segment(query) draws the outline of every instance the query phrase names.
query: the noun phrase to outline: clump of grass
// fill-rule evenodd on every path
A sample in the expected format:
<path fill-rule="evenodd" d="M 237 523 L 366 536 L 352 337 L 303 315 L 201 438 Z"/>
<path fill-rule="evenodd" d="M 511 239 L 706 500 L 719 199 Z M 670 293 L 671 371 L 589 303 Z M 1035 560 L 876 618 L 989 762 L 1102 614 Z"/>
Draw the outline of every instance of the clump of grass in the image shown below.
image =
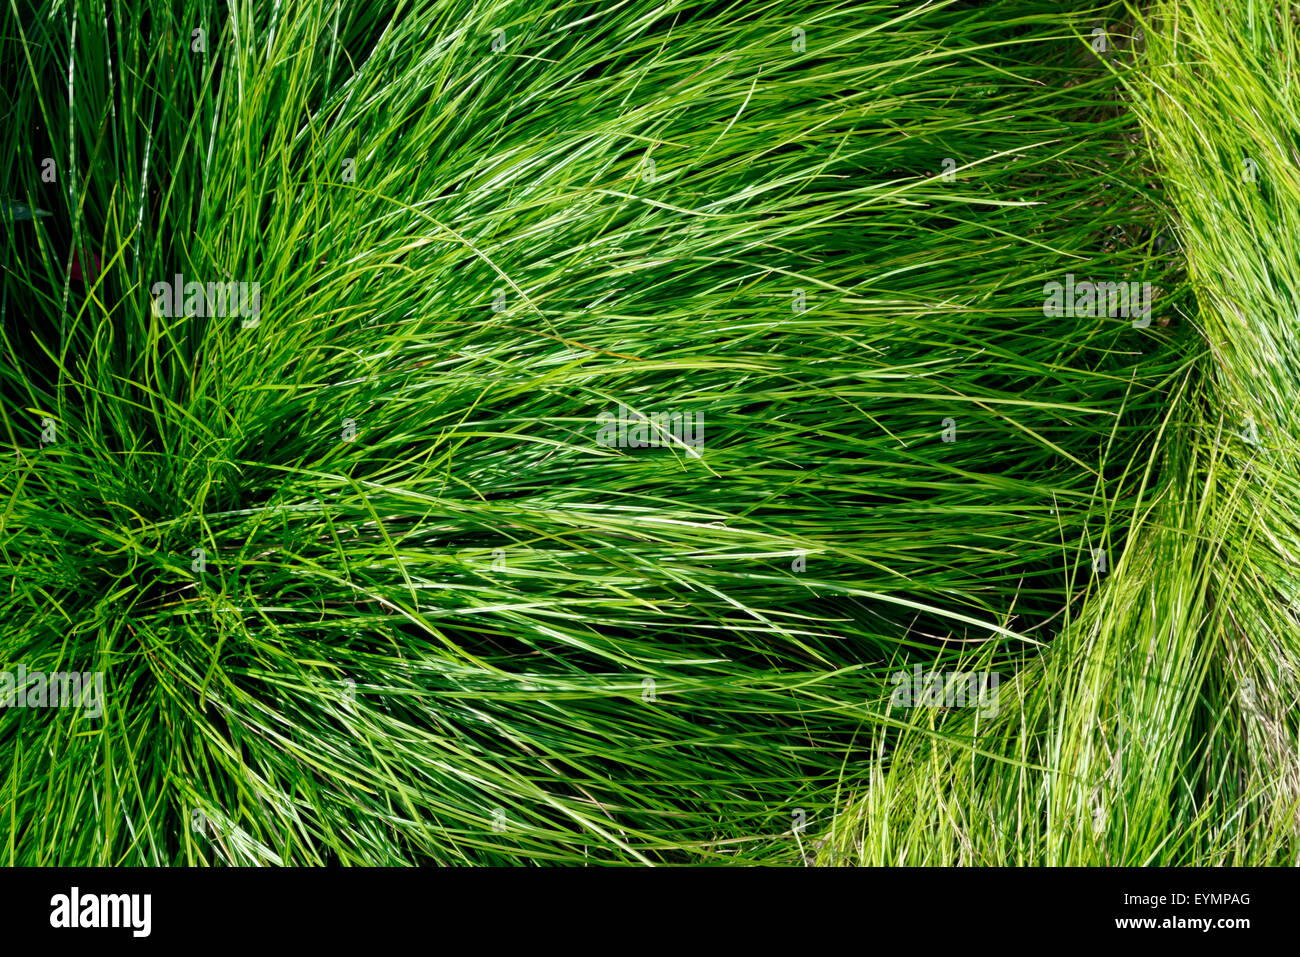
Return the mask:
<path fill-rule="evenodd" d="M 73 710 L 0 714 L 7 862 L 49 864 L 799 861 L 853 791 L 929 722 L 888 708 L 891 672 L 911 662 L 1033 671 L 1040 650 L 1087 612 L 1098 550 L 1117 557 L 1157 484 L 1157 429 L 1189 373 L 1178 326 L 1044 315 L 1042 286 L 1068 272 L 1155 282 L 1163 318 L 1185 297 L 1178 265 L 1154 249 L 1159 196 L 1121 96 L 1128 54 L 1108 66 L 1084 42 L 1094 24 L 1120 24 L 1120 7 L 1021 1 L 997 5 L 810 2 L 794 14 L 784 5 L 438 2 L 217 7 L 187 3 L 28 3 L 0 43 L 22 77 L 4 96 L 12 156 L 0 193 L 53 214 L 4 231 L 0 571 L 0 660 L 33 668 L 104 670 L 110 698 L 102 721 Z M 260 316 L 170 316 L 150 303 L 156 284 L 174 277 L 260 284 Z M 704 442 L 624 449 L 600 442 L 601 415 L 620 408 L 701 418 Z M 103 267 L 77 282 L 72 250 L 95 250 Z M 38 178 L 47 151 L 61 171 L 55 185 Z"/>
<path fill-rule="evenodd" d="M 1114 865 L 1263 865 L 1295 862 L 1300 788 L 1295 748 L 1298 632 L 1294 574 L 1298 551 L 1295 443 L 1297 276 L 1300 135 L 1295 4 L 1159 3 L 1139 18 L 1147 43 L 1139 68 L 1124 80 L 1167 194 L 1170 221 L 1196 295 L 1185 379 L 1169 403 L 1150 465 L 1163 478 L 1133 511 L 1125 548 L 1113 574 L 1069 629 L 1007 691 L 999 719 L 979 729 L 967 714 L 956 715 L 932 735 L 899 746 L 860 783 L 853 806 L 828 833 L 821 860 L 871 863 Z"/>

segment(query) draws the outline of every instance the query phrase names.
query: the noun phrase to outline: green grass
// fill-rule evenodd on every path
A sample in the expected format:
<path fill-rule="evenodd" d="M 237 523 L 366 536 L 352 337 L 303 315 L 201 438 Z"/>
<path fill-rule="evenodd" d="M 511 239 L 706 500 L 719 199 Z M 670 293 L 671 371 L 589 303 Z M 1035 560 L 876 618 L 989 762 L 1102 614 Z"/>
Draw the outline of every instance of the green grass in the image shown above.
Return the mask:
<path fill-rule="evenodd" d="M 887 863 L 1289 862 L 1295 825 L 1294 658 L 1289 373 L 1273 361 L 1289 344 L 1296 184 L 1291 10 L 1236 2 L 1237 20 L 1193 2 L 1174 18 L 1108 5 L 1010 0 L 1001 4 L 428 2 L 239 4 L 10 0 L 0 38 L 7 155 L 0 197 L 50 216 L 5 217 L 0 280 L 0 668 L 106 672 L 105 716 L 69 709 L 0 712 L 0 832 L 7 864 L 795 863 L 818 858 Z M 891 709 L 892 673 L 910 666 L 1004 675 L 999 716 Z M 1095 281 L 1148 280 L 1159 290 L 1152 321 L 1044 315 L 1043 286 L 1070 273 Z M 260 318 L 167 316 L 149 302 L 154 284 L 175 276 L 260 284 Z M 619 408 L 703 416 L 702 447 L 612 448 L 600 443 L 601 415 Z M 1252 414 L 1268 456 L 1226 435 Z M 1261 175 L 1246 185 L 1230 161 L 1248 146 Z M 1234 703 L 1250 675 L 1253 712 Z M 1247 336 L 1237 316 L 1263 310 Z"/>
<path fill-rule="evenodd" d="M 1163 418 L 1156 466 L 1167 481 L 1134 510 L 1123 561 L 1087 610 L 1015 684 L 995 726 L 975 730 L 968 714 L 944 723 L 942 741 L 917 741 L 862 783 L 855 808 L 837 822 L 822 859 L 865 863 L 1117 865 L 1254 865 L 1294 863 L 1300 796 L 1296 746 L 1296 667 L 1300 645 L 1295 588 L 1298 525 L 1295 436 L 1298 205 L 1297 7 L 1292 4 L 1211 4 L 1159 4 L 1142 20 L 1147 40 L 1142 70 L 1125 80 L 1161 179 L 1167 185 L 1171 224 L 1196 293 L 1194 364 Z M 1043 773 L 1007 772 L 1009 760 L 1051 768 Z"/>

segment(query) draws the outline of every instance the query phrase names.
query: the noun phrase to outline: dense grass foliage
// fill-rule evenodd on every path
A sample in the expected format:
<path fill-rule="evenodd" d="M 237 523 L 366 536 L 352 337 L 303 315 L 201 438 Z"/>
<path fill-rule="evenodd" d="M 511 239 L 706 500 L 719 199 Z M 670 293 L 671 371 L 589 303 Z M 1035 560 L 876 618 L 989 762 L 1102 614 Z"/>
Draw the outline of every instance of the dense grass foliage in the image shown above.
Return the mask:
<path fill-rule="evenodd" d="M 1120 3 L 561 3 L 426 0 L 404 3 L 10 0 L 0 37 L 7 154 L 0 346 L 0 669 L 104 672 L 105 706 L 0 712 L 0 805 L 6 862 L 18 864 L 785 863 L 816 859 L 928 862 L 1258 861 L 1289 853 L 1294 799 L 1294 511 L 1268 497 L 1293 487 L 1286 375 L 1271 362 L 1294 318 L 1295 127 L 1293 22 L 1257 6 L 1227 21 L 1199 5 L 1146 23 Z M 1004 677 L 997 714 L 891 707 L 895 673 L 910 666 Z M 1156 301 L 1149 317 L 1045 309 L 1045 283 L 1150 282 Z M 612 421 L 663 413 L 653 446 L 629 447 Z M 256 285 L 256 311 L 210 295 L 225 283 Z M 1248 675 L 1264 718 L 1231 703 Z M 1247 414 L 1259 428 L 1249 448 L 1226 435 Z M 1268 315 L 1241 337 L 1240 316 L 1264 304 Z M 1258 180 L 1240 181 L 1240 151 L 1259 164 Z M 1287 112 L 1259 109 L 1283 82 Z M 169 296 L 178 276 L 207 295 Z"/>
<path fill-rule="evenodd" d="M 1168 193 L 1171 226 L 1196 291 L 1194 364 L 1162 420 L 1156 468 L 1167 479 L 1133 514 L 1124 557 L 1087 611 L 1017 681 L 996 722 L 977 738 L 985 754 L 972 754 L 973 719 L 966 713 L 943 724 L 943 735 L 894 749 L 892 762 L 876 764 L 852 811 L 839 820 L 822 859 L 868 863 L 1233 864 L 1291 864 L 1296 861 L 1300 782 L 1295 714 L 1300 637 L 1295 590 L 1299 520 L 1294 449 L 1298 264 L 1300 114 L 1297 110 L 1298 8 L 1293 4 L 1212 4 L 1193 1 L 1158 5 L 1141 23 L 1147 41 L 1142 70 L 1127 77 L 1126 86 Z M 1007 771 L 1008 761 L 1047 769 Z"/>

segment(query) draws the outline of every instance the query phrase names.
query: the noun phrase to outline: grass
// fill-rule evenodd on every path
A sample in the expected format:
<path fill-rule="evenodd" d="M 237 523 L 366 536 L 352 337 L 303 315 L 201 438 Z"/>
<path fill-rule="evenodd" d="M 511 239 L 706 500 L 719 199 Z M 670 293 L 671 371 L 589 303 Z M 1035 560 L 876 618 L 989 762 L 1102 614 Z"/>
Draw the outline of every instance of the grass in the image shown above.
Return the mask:
<path fill-rule="evenodd" d="M 1289 354 L 1296 309 L 1297 110 L 1295 5 L 1223 4 L 1160 4 L 1141 20 L 1147 42 L 1143 70 L 1124 81 L 1168 197 L 1172 228 L 1196 296 L 1187 385 L 1171 397 L 1154 463 L 1167 481 L 1134 510 L 1123 559 L 1089 608 L 1015 684 L 995 726 L 976 730 L 968 714 L 944 724 L 945 740 L 898 749 L 887 769 L 876 767 L 854 809 L 837 822 L 822 859 L 864 863 L 1116 865 L 1291 865 L 1297 855 L 1296 664 L 1299 645 L 1293 584 L 1296 552 L 1295 463 L 1291 449 L 1295 365 Z M 1045 774 L 1007 773 L 1009 760 L 1049 767 Z M 998 759 L 974 754 L 965 735 Z"/>
<path fill-rule="evenodd" d="M 1143 12 L 1097 3 L 558 3 L 447 0 L 357 5 L 311 0 L 280 5 L 10 0 L 0 55 L 17 80 L 0 91 L 9 157 L 0 198 L 49 216 L 9 216 L 1 233 L 0 667 L 105 672 L 105 711 L 7 709 L 0 716 L 0 812 L 7 864 L 860 863 L 1260 863 L 1291 860 L 1295 820 L 1292 469 L 1286 444 L 1289 379 L 1273 360 L 1289 340 L 1295 174 L 1291 7 L 1236 4 L 1231 18 L 1197 2 Z M 910 666 L 1003 674 L 999 715 L 890 708 L 894 673 Z M 1044 315 L 1044 284 L 1066 277 L 1152 282 L 1155 319 Z M 258 283 L 259 316 L 173 315 L 150 300 L 175 274 L 200 283 Z M 602 415 L 620 409 L 698 417 L 704 440 L 630 449 L 601 442 Z M 1255 417 L 1258 447 L 1229 437 L 1243 413 Z M 1244 147 L 1261 174 L 1248 184 L 1233 164 Z"/>

